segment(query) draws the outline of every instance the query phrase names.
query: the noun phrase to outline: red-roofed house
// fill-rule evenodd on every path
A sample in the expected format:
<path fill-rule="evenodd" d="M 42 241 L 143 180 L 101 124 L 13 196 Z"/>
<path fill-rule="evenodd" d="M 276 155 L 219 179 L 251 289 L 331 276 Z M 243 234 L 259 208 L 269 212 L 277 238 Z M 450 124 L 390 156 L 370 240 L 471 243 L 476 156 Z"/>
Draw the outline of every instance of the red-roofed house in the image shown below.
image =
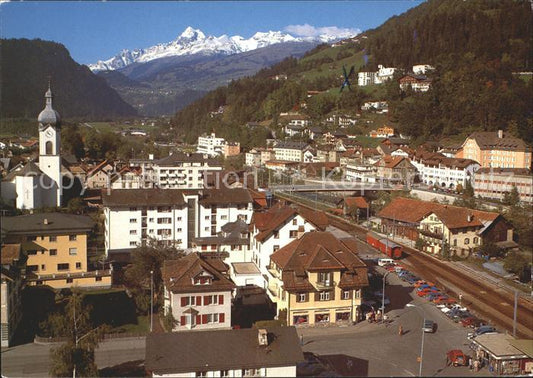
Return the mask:
<path fill-rule="evenodd" d="M 268 295 L 277 305 L 278 316 L 287 315 L 287 325 L 308 325 L 338 323 L 351 323 L 360 320 L 361 289 L 368 285 L 367 267 L 357 256 L 355 239 L 339 239 L 329 232 L 322 232 L 318 231 L 305 234 L 274 253 L 271 257 L 267 275 L 268 279 Z"/>
<path fill-rule="evenodd" d="M 393 157 L 386 155 L 375 164 L 378 170 L 378 176 L 390 181 L 401 183 L 413 182 L 416 171 L 416 167 L 412 165 L 409 160 L 401 156 L 397 156 Z"/>
<path fill-rule="evenodd" d="M 420 238 L 425 242 L 424 250 L 430 253 L 439 254 L 443 243 L 448 245 L 452 254 L 465 257 L 488 241 L 493 242 L 502 248 L 511 248 L 516 246 L 513 240 L 513 231 L 511 227 L 502 216 L 496 213 L 476 210 L 454 206 L 399 197 L 395 199 L 377 215 L 381 218 L 381 228 L 383 233 L 406 236 L 413 240 Z"/>
<path fill-rule="evenodd" d="M 170 311 L 177 323 L 172 331 L 177 331 L 197 329 L 231 328 L 231 307 L 232 291 L 235 287 L 234 283 L 226 277 L 220 269 L 225 269 L 225 265 L 219 260 L 199 257 L 196 253 L 192 253 L 178 260 L 166 260 L 162 268 L 162 276 L 164 284 L 164 293 L 165 315 Z"/>
<path fill-rule="evenodd" d="M 324 222 L 324 214 L 311 214 L 312 212 L 306 213 L 288 206 L 275 206 L 265 212 L 257 212 L 253 215 L 251 224 L 252 230 L 252 260 L 256 263 L 262 274 L 266 274 L 271 254 L 305 233 L 320 229 L 324 229 L 327 224 L 327 218 Z"/>

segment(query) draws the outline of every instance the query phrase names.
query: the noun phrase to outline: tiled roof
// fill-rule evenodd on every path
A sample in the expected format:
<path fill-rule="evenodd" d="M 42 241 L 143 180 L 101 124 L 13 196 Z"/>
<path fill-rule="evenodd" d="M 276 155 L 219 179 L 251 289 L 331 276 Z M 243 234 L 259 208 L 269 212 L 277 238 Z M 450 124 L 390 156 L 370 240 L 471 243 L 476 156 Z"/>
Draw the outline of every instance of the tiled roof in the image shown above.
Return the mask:
<path fill-rule="evenodd" d="M 521 139 L 510 136 L 505 136 L 505 133 L 502 139 L 498 137 L 498 132 L 482 132 L 478 131 L 473 133 L 469 136 L 465 142 L 470 139 L 474 139 L 478 145 L 481 150 L 498 150 L 521 151 L 531 151 L 531 148 Z"/>
<path fill-rule="evenodd" d="M 364 197 L 346 197 L 344 201 L 346 206 L 350 207 L 355 206 L 358 208 L 365 209 L 369 207 L 369 206 L 367 202 Z"/>
<path fill-rule="evenodd" d="M 94 223 L 90 217 L 82 215 L 77 215 L 61 213 L 39 213 L 10 217 L 3 217 L 1 228 L 8 234 L 42 234 L 64 232 L 87 232 L 93 229 Z"/>
<path fill-rule="evenodd" d="M 313 224 L 317 229 L 321 230 L 325 230 L 329 224 L 329 219 L 325 213 L 321 211 L 315 211 L 298 205 L 297 213 L 303 217 L 307 221 Z"/>
<path fill-rule="evenodd" d="M 231 330 L 223 330 L 187 331 L 171 333 L 153 333 L 148 335 L 146 339 L 146 350 L 145 363 L 146 369 L 157 375 L 175 375 L 181 373 L 193 373 L 207 370 L 211 371 L 273 367 L 296 366 L 297 363 L 304 361 L 299 338 L 294 327 L 266 327 L 269 342 L 268 346 L 260 346 L 258 342 L 258 329 L 254 328 Z"/>
<path fill-rule="evenodd" d="M 103 206 L 135 206 L 158 205 L 171 205 L 184 206 L 186 203 L 183 196 L 183 191 L 178 189 L 114 189 L 110 191 L 103 191 L 102 196 Z"/>
<path fill-rule="evenodd" d="M 33 162 L 28 162 L 22 169 L 16 170 L 11 171 L 3 180 L 4 181 L 12 181 L 15 177 L 20 176 L 38 176 L 44 174 L 37 165 Z"/>
<path fill-rule="evenodd" d="M 87 177 L 90 177 L 102 170 L 106 165 L 111 165 L 112 168 L 112 164 L 107 161 L 109 160 L 104 160 L 104 161 L 100 163 L 92 169 L 87 173 Z"/>
<path fill-rule="evenodd" d="M 162 276 L 167 289 L 175 293 L 199 292 L 212 291 L 227 291 L 233 289 L 235 285 L 215 268 L 215 264 L 207 262 L 194 252 L 182 258 L 175 260 L 165 260 L 162 269 Z M 193 278 L 204 271 L 214 277 L 210 285 L 193 285 Z"/>
<path fill-rule="evenodd" d="M 199 237 L 194 239 L 194 243 L 198 245 L 247 245 L 249 242 L 248 236 L 249 228 L 247 224 L 242 220 L 237 220 L 237 221 L 226 224 L 222 226 L 221 231 L 217 236 Z"/>
<path fill-rule="evenodd" d="M 283 224 L 296 215 L 296 210 L 293 208 L 287 206 L 283 207 L 275 206 L 270 209 L 266 212 L 254 213 L 253 217 L 252 222 L 255 226 L 260 232 L 254 238 L 259 241 L 263 241 L 277 229 L 281 227 Z"/>
<path fill-rule="evenodd" d="M 488 174 L 507 175 L 512 176 L 516 175 L 525 176 L 531 176 L 532 172 L 528 169 L 524 168 L 502 168 L 486 167 L 482 167 L 476 171 L 476 174 Z"/>
<path fill-rule="evenodd" d="M 392 169 L 396 168 L 399 165 L 405 160 L 409 163 L 408 159 L 404 159 L 406 158 L 402 156 L 393 156 L 395 157 L 389 156 L 384 156 L 381 160 L 376 163 L 376 166 Z"/>
<path fill-rule="evenodd" d="M 202 191 L 202 195 L 200 200 L 200 204 L 206 205 L 219 204 L 248 204 L 253 202 L 252 198 L 248 190 L 243 188 L 228 188 L 222 187 L 218 189 L 206 189 Z"/>
<path fill-rule="evenodd" d="M 449 229 L 468 227 L 481 227 L 487 222 L 491 222 L 495 221 L 499 214 L 460 207 L 399 197 L 395 199 L 378 213 L 378 217 L 389 219 L 400 222 L 417 224 L 429 214 L 434 213 Z"/>
<path fill-rule="evenodd" d="M 359 258 L 355 249 L 356 245 L 355 242 L 336 238 L 331 232 L 311 232 L 305 234 L 299 239 L 293 241 L 271 255 L 271 259 L 283 272 L 282 277 L 284 284 L 284 288 L 289 291 L 301 289 L 311 284 L 307 280 L 307 276 L 305 272 L 325 270 L 341 270 L 341 276 L 351 271 L 354 277 L 346 278 L 343 281 L 346 287 L 350 282 L 359 287 L 368 285 L 368 278 L 366 272 L 366 266 Z M 360 273 L 364 270 L 364 275 Z"/>
<path fill-rule="evenodd" d="M 280 141 L 275 144 L 274 149 L 289 149 L 304 150 L 308 145 L 307 143 L 299 141 Z"/>

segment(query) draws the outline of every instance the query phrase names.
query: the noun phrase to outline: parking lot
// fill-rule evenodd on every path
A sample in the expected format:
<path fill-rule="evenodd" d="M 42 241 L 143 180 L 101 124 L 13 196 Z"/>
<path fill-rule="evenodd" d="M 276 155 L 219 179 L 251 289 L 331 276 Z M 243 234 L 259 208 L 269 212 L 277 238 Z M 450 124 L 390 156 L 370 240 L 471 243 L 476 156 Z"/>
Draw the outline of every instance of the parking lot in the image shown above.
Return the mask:
<path fill-rule="evenodd" d="M 390 300 L 390 305 L 386 306 L 387 322 L 370 323 L 364 320 L 353 326 L 320 328 L 301 328 L 297 330 L 303 338 L 303 350 L 318 356 L 322 366 L 317 365 L 313 374 L 318 376 L 322 370 L 324 375 L 383 376 L 418 376 L 420 366 L 418 359 L 421 354 L 422 342 L 422 329 L 424 318 L 433 320 L 436 325 L 434 333 L 424 333 L 424 339 L 422 365 L 422 376 L 490 376 L 486 368 L 475 372 L 466 367 L 455 367 L 446 365 L 446 352 L 452 349 L 462 349 L 465 354 L 472 355 L 467 337 L 472 328 L 465 327 L 449 318 L 434 304 L 416 295 L 411 285 L 399 279 L 398 274 L 388 274 L 385 293 Z M 397 334 L 400 324 L 403 330 L 403 335 Z M 386 270 L 380 267 L 375 270 L 383 274 Z"/>

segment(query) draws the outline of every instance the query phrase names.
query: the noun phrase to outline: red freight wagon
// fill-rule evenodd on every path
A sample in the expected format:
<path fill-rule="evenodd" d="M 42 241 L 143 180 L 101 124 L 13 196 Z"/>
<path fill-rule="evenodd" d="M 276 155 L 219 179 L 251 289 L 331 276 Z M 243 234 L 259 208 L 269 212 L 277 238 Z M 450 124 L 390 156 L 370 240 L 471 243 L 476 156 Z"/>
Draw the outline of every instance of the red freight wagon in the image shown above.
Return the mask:
<path fill-rule="evenodd" d="M 366 236 L 366 240 L 368 244 L 377 249 L 380 249 L 380 245 L 379 240 L 382 237 L 374 232 L 368 232 Z"/>
<path fill-rule="evenodd" d="M 389 240 L 389 239 L 384 238 L 379 240 L 380 246 L 379 248 L 381 252 L 394 259 L 398 259 L 402 257 L 402 246 L 395 243 Z"/>

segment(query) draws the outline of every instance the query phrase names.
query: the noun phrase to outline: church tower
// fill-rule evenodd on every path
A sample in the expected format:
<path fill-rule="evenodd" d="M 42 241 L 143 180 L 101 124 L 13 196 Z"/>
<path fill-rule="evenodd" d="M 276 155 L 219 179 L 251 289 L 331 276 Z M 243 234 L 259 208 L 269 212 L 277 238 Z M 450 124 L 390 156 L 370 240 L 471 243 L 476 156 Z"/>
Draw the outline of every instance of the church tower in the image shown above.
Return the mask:
<path fill-rule="evenodd" d="M 38 116 L 39 128 L 39 169 L 50 179 L 40 183 L 46 194 L 46 205 L 51 206 L 61 206 L 62 188 L 60 145 L 60 118 L 59 113 L 52 108 L 52 101 L 53 97 L 50 85 L 45 95 L 46 103 L 45 107 Z"/>

